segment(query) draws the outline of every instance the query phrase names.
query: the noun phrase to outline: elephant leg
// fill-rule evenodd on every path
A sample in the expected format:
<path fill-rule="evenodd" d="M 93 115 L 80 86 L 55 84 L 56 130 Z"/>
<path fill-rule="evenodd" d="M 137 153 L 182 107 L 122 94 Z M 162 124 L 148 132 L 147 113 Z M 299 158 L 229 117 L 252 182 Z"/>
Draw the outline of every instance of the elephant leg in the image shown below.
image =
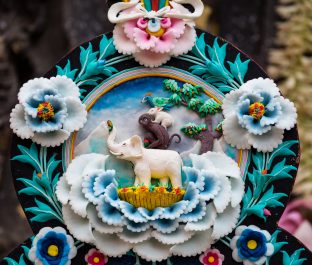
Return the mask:
<path fill-rule="evenodd" d="M 182 187 L 182 178 L 180 174 L 172 174 L 170 178 L 170 180 L 173 188 L 174 187 Z"/>
<path fill-rule="evenodd" d="M 168 177 L 164 177 L 159 180 L 161 185 L 164 186 L 168 186 L 169 180 L 169 178 Z"/>
<path fill-rule="evenodd" d="M 136 176 L 135 179 L 134 186 L 138 186 L 140 184 L 140 180 L 139 177 Z"/>
<path fill-rule="evenodd" d="M 138 179 L 140 182 L 137 184 L 147 186 L 149 187 L 151 183 L 151 172 L 149 168 L 145 168 L 140 167 L 136 168 L 135 169 L 136 180 Z"/>

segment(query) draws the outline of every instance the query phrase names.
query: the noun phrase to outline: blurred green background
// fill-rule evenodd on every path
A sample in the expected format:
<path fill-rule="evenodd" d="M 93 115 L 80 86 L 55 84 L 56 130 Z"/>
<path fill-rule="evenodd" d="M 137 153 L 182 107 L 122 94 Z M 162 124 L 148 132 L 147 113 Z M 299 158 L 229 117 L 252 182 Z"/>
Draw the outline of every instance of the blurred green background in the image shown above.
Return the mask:
<path fill-rule="evenodd" d="M 16 95 L 19 88 L 25 81 L 42 75 L 55 65 L 58 60 L 73 48 L 99 34 L 109 31 L 114 27 L 107 20 L 107 5 L 105 0 L 31 0 L 26 1 L 18 0 L 0 0 L 0 136 L 0 209 L 1 213 L 0 224 L 0 257 L 4 256 L 14 247 L 31 235 L 31 231 L 17 200 L 12 182 L 9 165 L 9 155 L 11 134 L 8 123 L 10 110 L 16 102 Z M 302 159 L 299 173 L 296 183 L 292 200 L 303 199 L 305 203 L 290 210 L 296 213 L 298 218 L 293 219 L 286 216 L 287 224 L 292 224 L 292 233 L 296 234 L 303 222 L 311 229 L 312 195 L 312 105 L 310 101 L 312 97 L 312 0 L 207 0 L 204 14 L 198 22 L 198 27 L 225 38 L 258 62 L 279 85 L 284 95 L 294 101 L 298 109 L 302 155 Z"/>

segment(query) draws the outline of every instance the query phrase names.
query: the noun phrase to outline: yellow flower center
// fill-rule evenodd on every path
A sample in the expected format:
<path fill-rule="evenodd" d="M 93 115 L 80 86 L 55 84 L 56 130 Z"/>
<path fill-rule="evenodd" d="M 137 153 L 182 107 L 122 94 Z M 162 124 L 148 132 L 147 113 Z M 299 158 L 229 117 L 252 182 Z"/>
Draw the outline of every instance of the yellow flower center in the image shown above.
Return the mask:
<path fill-rule="evenodd" d="M 147 27 L 146 31 L 148 34 L 153 36 L 158 37 L 158 38 L 163 36 L 165 32 L 165 29 L 164 28 L 160 28 L 158 31 L 154 32 L 150 31 Z"/>
<path fill-rule="evenodd" d="M 249 107 L 249 115 L 253 117 L 254 119 L 258 120 L 262 118 L 265 112 L 265 108 L 263 104 L 259 102 L 256 102 L 252 104 Z"/>
<path fill-rule="evenodd" d="M 257 242 L 254 240 L 249 240 L 247 243 L 247 247 L 251 250 L 253 250 L 257 248 Z"/>
<path fill-rule="evenodd" d="M 54 245 L 50 245 L 48 248 L 47 252 L 49 256 L 54 257 L 56 257 L 59 253 L 59 251 L 58 246 Z"/>
<path fill-rule="evenodd" d="M 94 257 L 93 262 L 95 263 L 99 263 L 100 262 L 100 258 L 98 257 Z"/>
<path fill-rule="evenodd" d="M 39 104 L 37 108 L 37 117 L 45 121 L 47 121 L 54 117 L 55 116 L 54 109 L 51 103 L 49 102 L 43 102 Z"/>
<path fill-rule="evenodd" d="M 210 263 L 214 263 L 215 262 L 215 258 L 213 256 L 209 256 L 208 259 L 209 264 Z"/>

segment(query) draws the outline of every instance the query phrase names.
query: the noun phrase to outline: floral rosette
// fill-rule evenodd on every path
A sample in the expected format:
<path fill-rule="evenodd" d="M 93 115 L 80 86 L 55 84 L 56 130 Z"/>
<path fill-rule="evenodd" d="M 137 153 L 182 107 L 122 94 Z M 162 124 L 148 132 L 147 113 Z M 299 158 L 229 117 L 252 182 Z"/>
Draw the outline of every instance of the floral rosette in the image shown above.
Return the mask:
<path fill-rule="evenodd" d="M 202 15 L 203 9 L 203 3 L 199 0 L 174 0 L 169 2 L 164 6 L 159 7 L 154 10 L 147 8 L 150 4 L 148 0 L 143 1 L 135 0 L 125 3 L 116 3 L 109 9 L 108 17 L 111 22 L 116 24 L 113 34 L 115 47 L 121 53 L 129 55 L 133 55 L 134 59 L 146 67 L 157 67 L 169 61 L 172 56 L 177 56 L 189 52 L 195 44 L 196 38 L 195 24 L 194 20 Z M 181 4 L 190 4 L 194 9 L 193 14 Z"/>
<path fill-rule="evenodd" d="M 63 176 L 59 181 L 57 187 L 57 196 L 63 205 L 62 209 L 64 221 L 69 231 L 80 241 L 93 244 L 103 253 L 111 257 L 119 257 L 132 250 L 139 256 L 148 261 L 162 261 L 173 255 L 187 257 L 203 253 L 216 241 L 229 233 L 234 229 L 240 213 L 240 204 L 244 191 L 244 183 L 240 175 L 240 170 L 236 162 L 222 153 L 209 152 L 202 155 L 190 155 L 192 166 L 182 168 L 186 177 L 185 186 L 185 193 L 182 199 L 168 207 L 158 207 L 152 210 L 141 207 L 136 208 L 131 204 L 119 198 L 118 193 L 118 184 L 115 171 L 106 168 L 105 164 L 108 156 L 97 154 L 87 154 L 76 157 L 69 165 Z"/>

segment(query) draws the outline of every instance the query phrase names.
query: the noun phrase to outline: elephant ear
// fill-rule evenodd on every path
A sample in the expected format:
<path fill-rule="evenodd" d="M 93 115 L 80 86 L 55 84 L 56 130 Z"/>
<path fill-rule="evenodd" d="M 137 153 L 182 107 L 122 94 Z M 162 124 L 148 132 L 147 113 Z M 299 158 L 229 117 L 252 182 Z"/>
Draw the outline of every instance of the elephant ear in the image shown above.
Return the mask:
<path fill-rule="evenodd" d="M 131 146 L 133 149 L 132 148 L 133 155 L 130 156 L 132 157 L 136 157 L 138 158 L 143 156 L 143 144 L 141 139 L 138 135 L 134 135 L 136 136 L 131 137 L 130 142 L 131 142 Z"/>

